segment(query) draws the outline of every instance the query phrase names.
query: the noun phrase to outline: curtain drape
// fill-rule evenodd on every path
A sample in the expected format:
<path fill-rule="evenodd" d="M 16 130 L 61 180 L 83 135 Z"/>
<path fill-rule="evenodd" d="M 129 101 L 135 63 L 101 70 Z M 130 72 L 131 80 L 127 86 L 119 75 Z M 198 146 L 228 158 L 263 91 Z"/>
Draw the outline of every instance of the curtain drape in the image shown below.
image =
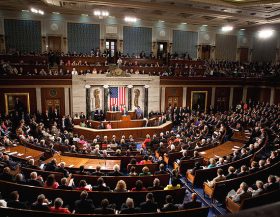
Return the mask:
<path fill-rule="evenodd" d="M 194 59 L 197 58 L 197 50 L 196 46 L 198 42 L 198 32 L 197 32 L 174 30 L 173 33 L 173 53 L 178 53 L 179 55 L 184 53 L 188 53 L 190 56 L 190 57 Z"/>
<path fill-rule="evenodd" d="M 90 53 L 91 49 L 95 49 L 100 47 L 100 25 L 96 24 L 73 23 L 72 23 L 67 23 L 68 46 L 68 51 L 72 53 L 72 52 L 83 53 Z"/>
<path fill-rule="evenodd" d="M 42 49 L 41 38 L 41 21 L 27 20 L 26 20 L 4 19 L 4 27 L 6 43 L 6 49 L 7 51 L 12 50 L 17 50 L 23 52 L 36 52 L 41 53 Z"/>
<path fill-rule="evenodd" d="M 123 38 L 124 54 L 134 55 L 132 54 L 139 55 L 143 50 L 147 56 L 148 55 L 149 55 L 152 49 L 152 28 L 140 27 L 132 27 L 124 26 L 123 33 Z"/>

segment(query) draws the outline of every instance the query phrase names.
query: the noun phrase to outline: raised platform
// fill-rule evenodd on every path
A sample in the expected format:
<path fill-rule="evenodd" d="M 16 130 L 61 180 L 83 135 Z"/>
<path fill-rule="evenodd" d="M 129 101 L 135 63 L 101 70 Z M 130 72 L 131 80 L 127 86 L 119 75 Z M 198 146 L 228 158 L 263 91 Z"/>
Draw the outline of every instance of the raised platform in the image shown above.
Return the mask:
<path fill-rule="evenodd" d="M 86 139 L 93 139 L 98 135 L 102 137 L 106 135 L 110 138 L 114 135 L 118 138 L 121 138 L 122 135 L 125 135 L 127 138 L 130 134 L 131 135 L 135 138 L 144 138 L 147 134 L 151 135 L 155 134 L 159 135 L 160 132 L 170 131 L 172 128 L 172 122 L 169 121 L 159 126 L 151 127 L 141 127 L 129 128 L 109 129 L 94 129 L 78 126 L 80 125 L 75 125 L 74 128 L 74 133 L 81 135 L 84 135 Z"/>

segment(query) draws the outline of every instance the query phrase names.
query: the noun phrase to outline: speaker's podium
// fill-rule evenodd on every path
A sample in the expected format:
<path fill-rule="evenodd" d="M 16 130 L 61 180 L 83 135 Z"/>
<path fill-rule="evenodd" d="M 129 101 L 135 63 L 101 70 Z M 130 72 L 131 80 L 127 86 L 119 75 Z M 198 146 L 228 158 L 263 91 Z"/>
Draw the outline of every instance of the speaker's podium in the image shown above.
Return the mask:
<path fill-rule="evenodd" d="M 106 114 L 106 120 L 111 121 L 125 120 L 123 118 L 124 114 L 123 116 L 122 112 L 118 111 L 108 111 Z M 136 116 L 135 111 L 128 111 L 127 113 L 129 114 L 127 115 L 130 119 L 128 120 L 132 120 L 135 119 Z"/>
<path fill-rule="evenodd" d="M 131 121 L 131 119 L 130 115 L 122 115 L 121 117 L 121 121 Z"/>

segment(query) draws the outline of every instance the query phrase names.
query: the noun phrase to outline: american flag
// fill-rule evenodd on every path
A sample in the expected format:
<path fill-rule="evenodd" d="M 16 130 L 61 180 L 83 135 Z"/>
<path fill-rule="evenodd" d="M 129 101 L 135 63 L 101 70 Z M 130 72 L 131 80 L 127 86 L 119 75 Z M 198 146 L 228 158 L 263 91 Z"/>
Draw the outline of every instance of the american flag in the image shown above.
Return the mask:
<path fill-rule="evenodd" d="M 114 104 L 119 107 L 120 107 L 120 105 L 124 104 L 125 106 L 126 102 L 126 88 L 124 87 L 111 87 L 109 88 L 110 94 L 110 107 L 111 109 Z"/>

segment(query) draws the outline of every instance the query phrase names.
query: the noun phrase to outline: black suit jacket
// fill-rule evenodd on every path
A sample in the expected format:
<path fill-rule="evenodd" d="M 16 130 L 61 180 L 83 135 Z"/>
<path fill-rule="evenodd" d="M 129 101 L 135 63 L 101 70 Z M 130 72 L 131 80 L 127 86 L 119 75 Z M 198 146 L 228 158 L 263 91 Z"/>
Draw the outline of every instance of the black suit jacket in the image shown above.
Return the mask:
<path fill-rule="evenodd" d="M 90 199 L 86 199 L 84 200 L 79 200 L 75 201 L 75 209 L 76 213 L 85 214 L 89 213 L 93 213 L 95 208 L 92 200 Z"/>
<path fill-rule="evenodd" d="M 181 204 L 183 205 L 178 208 L 180 209 L 192 209 L 201 207 L 202 203 L 197 201 L 192 201 L 187 203 Z"/>
<path fill-rule="evenodd" d="M 170 203 L 171 204 L 168 204 L 161 209 L 162 212 L 173 211 L 179 210 L 177 209 L 179 208 L 175 205 Z"/>
<path fill-rule="evenodd" d="M 157 210 L 158 204 L 154 202 L 150 201 L 147 201 L 140 204 L 141 213 L 142 212 L 146 213 L 153 212 L 157 212 Z"/>
<path fill-rule="evenodd" d="M 97 214 L 114 214 L 114 210 L 110 208 L 98 208 L 96 209 L 95 209 L 94 213 Z"/>

